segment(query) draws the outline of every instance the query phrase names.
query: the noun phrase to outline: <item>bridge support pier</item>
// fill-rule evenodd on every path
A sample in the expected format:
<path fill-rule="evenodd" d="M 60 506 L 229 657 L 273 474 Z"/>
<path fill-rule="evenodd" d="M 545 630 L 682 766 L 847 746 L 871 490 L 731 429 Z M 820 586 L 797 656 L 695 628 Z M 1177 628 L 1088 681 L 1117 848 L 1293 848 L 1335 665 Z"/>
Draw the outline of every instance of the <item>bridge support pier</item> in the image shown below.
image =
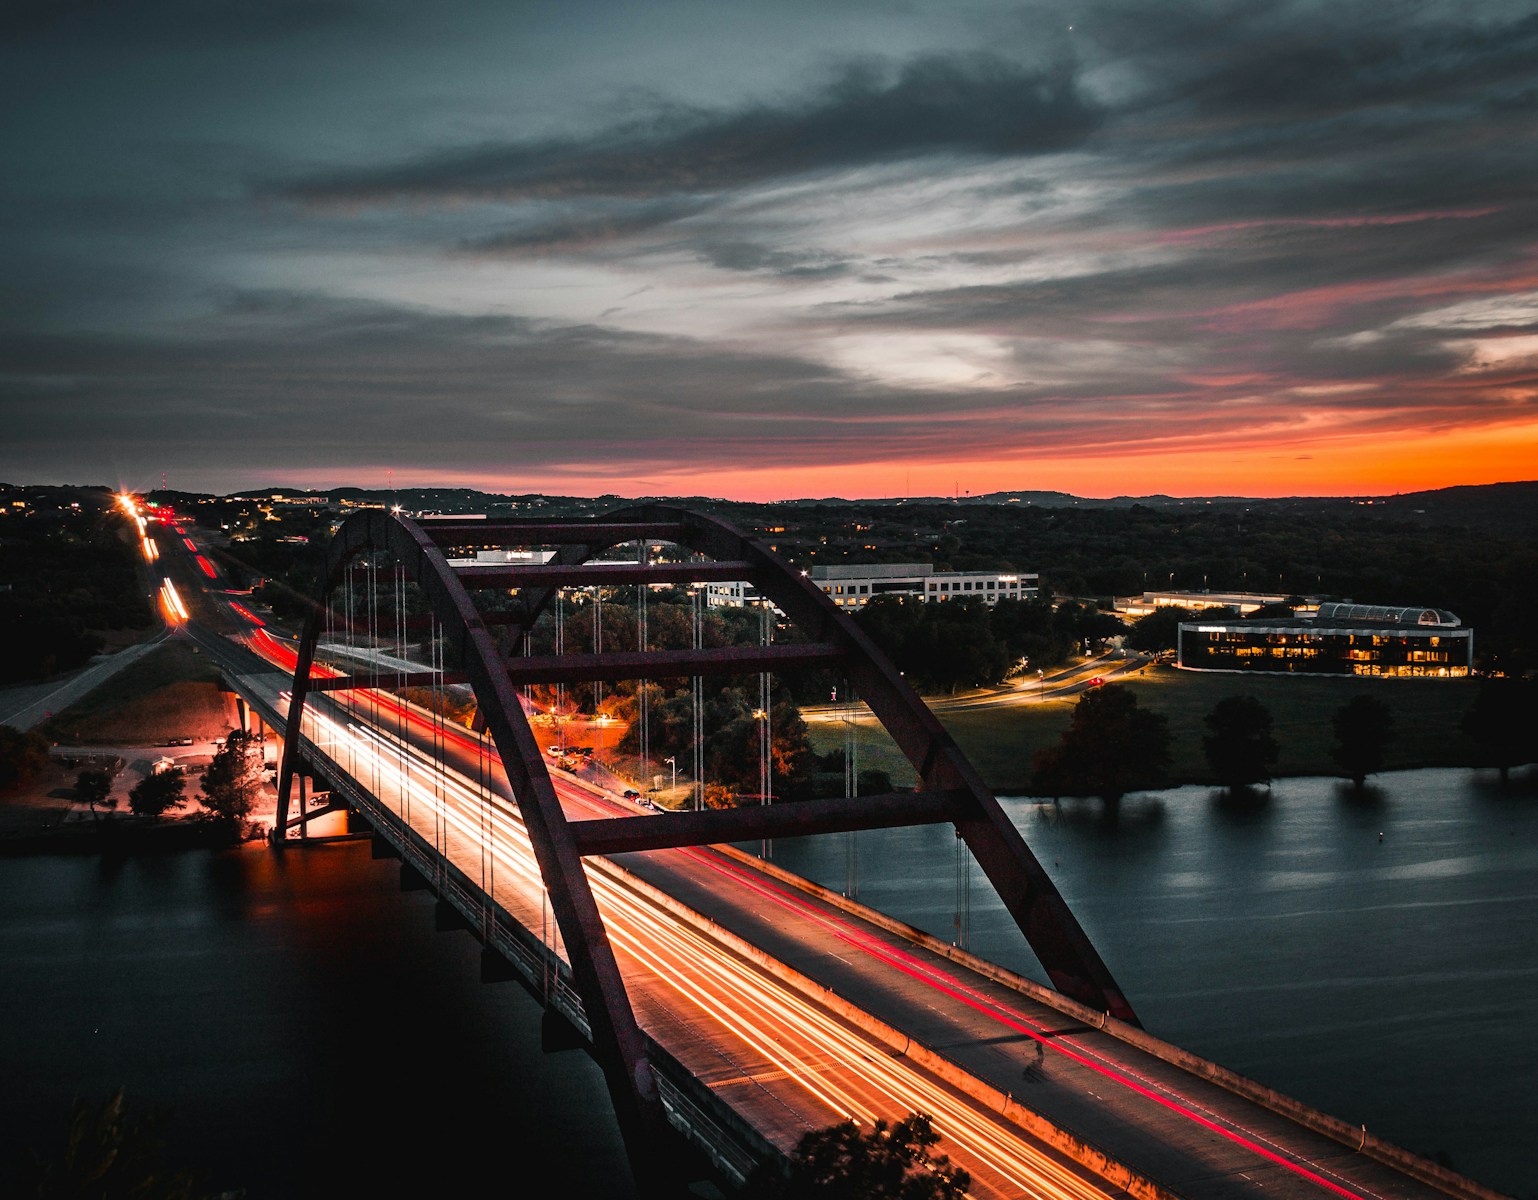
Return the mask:
<path fill-rule="evenodd" d="M 453 905 L 440 898 L 436 901 L 434 914 L 435 928 L 436 932 L 474 932 L 470 924 Z"/>
<path fill-rule="evenodd" d="M 484 983 L 523 982 L 522 977 L 503 954 L 491 947 L 482 947 L 480 959 L 480 981 Z"/>
<path fill-rule="evenodd" d="M 423 890 L 429 888 L 429 882 L 425 876 L 412 865 L 403 861 L 400 866 L 399 881 L 400 891 L 414 891 Z"/>
<path fill-rule="evenodd" d="M 546 1054 L 553 1054 L 573 1050 L 591 1050 L 590 1045 L 586 1037 L 569 1021 L 557 1011 L 548 1008 L 543 1011 L 541 1019 L 541 1049 Z"/>

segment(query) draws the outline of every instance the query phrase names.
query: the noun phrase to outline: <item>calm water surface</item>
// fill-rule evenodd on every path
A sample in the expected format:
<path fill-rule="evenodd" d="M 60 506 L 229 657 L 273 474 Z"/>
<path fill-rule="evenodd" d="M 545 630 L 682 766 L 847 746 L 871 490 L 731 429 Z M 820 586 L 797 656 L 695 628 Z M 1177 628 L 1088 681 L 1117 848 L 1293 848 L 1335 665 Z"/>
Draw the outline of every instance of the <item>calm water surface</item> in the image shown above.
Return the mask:
<path fill-rule="evenodd" d="M 372 860 L 365 841 L 278 855 L 260 848 L 154 856 L 109 864 L 93 858 L 47 857 L 0 860 L 0 1143 L 6 1158 L 0 1196 L 12 1195 L 16 1154 L 62 1141 L 72 1095 L 103 1096 L 121 1084 L 134 1113 L 171 1110 L 166 1139 L 177 1162 L 197 1168 L 211 1186 L 246 1189 L 249 1200 L 312 1196 L 481 1195 L 488 1172 L 505 1195 L 531 1194 L 529 1165 L 556 1163 L 567 1197 L 633 1196 L 603 1079 L 582 1053 L 541 1054 L 538 1005 L 515 983 L 479 984 L 479 947 L 466 933 L 435 933 L 429 894 L 398 890 L 398 863 Z"/>
<path fill-rule="evenodd" d="M 371 860 L 365 843 L 276 856 L 258 848 L 119 861 L 58 857 L 0 860 L 0 1143 L 8 1157 L 61 1136 L 71 1097 L 125 1085 L 135 1109 L 171 1109 L 171 1148 L 221 1187 L 246 1187 L 250 1198 L 421 1191 L 469 1195 L 482 1170 L 503 1171 L 516 1194 L 529 1162 L 556 1162 L 568 1197 L 629 1196 L 630 1185 L 599 1073 L 584 1055 L 540 1052 L 537 1007 L 516 984 L 479 985 L 477 944 L 466 934 L 434 934 L 429 896 L 398 891 L 395 863 Z M 1254 805 L 1230 805 L 1203 787 L 1128 799 L 1112 821 L 1097 803 L 1004 801 L 1151 1031 L 1517 1196 L 1538 1197 L 1532 1142 L 1538 1122 L 1538 1039 L 1530 1019 L 1538 973 L 1538 796 L 1465 771 L 1424 771 L 1389 775 L 1366 801 L 1353 800 L 1330 779 L 1284 780 Z M 949 939 L 957 918 L 956 840 L 947 829 L 859 834 L 856 877 L 860 899 Z M 1029 975 L 1040 972 L 983 880 L 974 876 L 964 917 L 971 949 Z M 843 890 L 849 873 L 845 839 L 776 843 L 775 861 Z"/>

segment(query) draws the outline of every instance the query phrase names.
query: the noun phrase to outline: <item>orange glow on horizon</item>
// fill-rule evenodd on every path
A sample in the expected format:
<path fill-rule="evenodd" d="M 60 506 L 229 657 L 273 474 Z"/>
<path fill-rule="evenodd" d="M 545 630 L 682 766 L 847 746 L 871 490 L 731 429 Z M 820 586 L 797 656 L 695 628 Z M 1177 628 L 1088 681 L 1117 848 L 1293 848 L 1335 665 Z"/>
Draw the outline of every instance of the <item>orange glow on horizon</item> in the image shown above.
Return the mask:
<path fill-rule="evenodd" d="M 673 470 L 657 465 L 605 472 L 603 468 L 536 470 L 515 477 L 473 470 L 394 469 L 395 487 L 465 486 L 493 493 L 637 497 L 702 496 L 753 502 L 832 497 L 851 499 L 972 496 L 1001 491 L 1058 491 L 1090 498 L 1145 495 L 1278 497 L 1383 495 L 1538 478 L 1538 421 L 1463 429 L 1344 434 L 1298 440 L 1202 445 L 1184 438 L 1179 448 L 1139 450 L 1121 448 L 1101 454 L 1079 450 L 968 460 L 753 466 L 739 461 L 718 469 Z M 341 483 L 355 484 L 368 468 L 331 471 Z M 332 486 L 311 476 L 305 486 Z"/>
<path fill-rule="evenodd" d="M 1310 445 L 1190 448 L 1166 452 L 1124 453 L 1111 457 L 1050 455 L 949 463 L 879 464 L 701 471 L 657 481 L 672 484 L 666 491 L 623 487 L 625 480 L 594 478 L 553 481 L 558 494 L 697 495 L 760 501 L 821 497 L 888 498 L 907 496 L 955 497 L 1002 491 L 1059 491 L 1087 497 L 1165 494 L 1174 496 L 1227 495 L 1260 497 L 1381 495 L 1531 479 L 1538 459 L 1538 423 L 1506 430 L 1486 429 L 1324 441 Z M 489 490 L 505 489 L 506 483 L 486 482 Z"/>

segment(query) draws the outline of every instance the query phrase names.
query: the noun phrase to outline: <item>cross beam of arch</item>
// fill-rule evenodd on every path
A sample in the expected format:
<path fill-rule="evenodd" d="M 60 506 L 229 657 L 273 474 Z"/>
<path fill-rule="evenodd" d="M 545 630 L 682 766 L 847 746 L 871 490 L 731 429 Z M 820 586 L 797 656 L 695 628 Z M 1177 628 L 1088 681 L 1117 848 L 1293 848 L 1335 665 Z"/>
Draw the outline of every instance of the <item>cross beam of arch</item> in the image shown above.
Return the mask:
<path fill-rule="evenodd" d="M 492 739 L 520 808 L 592 1033 L 594 1055 L 602 1068 L 638 1181 L 665 1170 L 656 1160 L 664 1118 L 644 1043 L 581 861 L 588 855 L 934 823 L 952 824 L 1021 930 L 1054 986 L 1066 995 L 1134 1025 L 1138 1018 L 1053 883 L 954 740 L 888 659 L 832 600 L 761 543 L 717 518 L 672 506 L 644 505 L 614 511 L 595 519 L 415 520 L 374 509 L 345 520 L 330 542 L 317 605 L 306 621 L 294 674 L 279 781 L 278 829 L 286 828 L 306 700 L 312 691 L 378 685 L 362 678 L 310 679 L 324 615 L 353 558 L 387 551 L 421 589 L 476 699 L 478 719 Z M 838 665 L 918 774 L 916 791 L 733 809 L 568 821 L 516 690 L 521 684 L 735 674 Z M 746 581 L 793 623 L 807 641 L 756 646 L 504 658 L 487 625 L 511 625 L 515 647 L 562 588 L 729 581 Z M 548 563 L 450 565 L 447 548 L 556 547 Z M 618 545 L 669 542 L 702 561 L 610 563 L 592 561 Z M 522 605 L 492 622 L 477 610 L 471 593 L 480 588 L 516 589 Z"/>

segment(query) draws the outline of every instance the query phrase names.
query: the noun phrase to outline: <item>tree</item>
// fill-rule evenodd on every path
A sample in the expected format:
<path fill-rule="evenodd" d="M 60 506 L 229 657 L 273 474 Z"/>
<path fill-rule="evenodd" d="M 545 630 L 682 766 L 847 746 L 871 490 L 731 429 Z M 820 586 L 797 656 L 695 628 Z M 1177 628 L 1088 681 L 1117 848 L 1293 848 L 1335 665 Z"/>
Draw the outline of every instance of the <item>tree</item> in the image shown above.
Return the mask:
<path fill-rule="evenodd" d="M 1396 737 L 1393 712 L 1385 704 L 1373 697 L 1364 695 L 1355 698 L 1337 710 L 1332 719 L 1335 742 L 1331 750 L 1332 757 L 1344 770 L 1358 790 L 1364 788 L 1366 776 L 1382 769 L 1386 748 Z"/>
<path fill-rule="evenodd" d="M 1484 748 L 1488 760 L 1497 767 L 1503 784 L 1507 781 L 1510 767 L 1538 760 L 1538 682 L 1507 678 L 1495 678 L 1482 681 L 1474 702 L 1464 716 L 1461 724 L 1462 730 Z"/>
<path fill-rule="evenodd" d="M 856 622 L 880 646 L 914 685 L 927 690 L 954 692 L 957 688 L 988 685 L 1001 681 L 1018 658 L 996 632 L 990 608 L 979 599 L 968 597 L 936 603 L 900 596 L 876 596 L 855 617 Z"/>
<path fill-rule="evenodd" d="M 1181 622 L 1191 620 L 1194 614 L 1186 609 L 1172 606 L 1161 606 L 1140 618 L 1133 623 L 1125 639 L 1125 644 L 1128 648 L 1148 653 L 1175 650 L 1177 646 L 1178 628 Z"/>
<path fill-rule="evenodd" d="M 1134 691 L 1122 684 L 1106 684 L 1082 693 L 1069 726 L 1058 744 L 1038 753 L 1035 765 L 1035 787 L 1051 795 L 1095 795 L 1113 804 L 1130 790 L 1161 786 L 1170 764 L 1170 739 L 1167 720 L 1160 714 L 1140 708 Z"/>
<path fill-rule="evenodd" d="M 174 767 L 153 772 L 143 779 L 129 792 L 129 808 L 135 815 L 152 817 L 158 820 L 166 811 L 185 807 L 185 773 L 181 768 Z"/>
<path fill-rule="evenodd" d="M 1298 609 L 1304 607 L 1306 602 L 1301 596 L 1293 595 L 1284 600 L 1260 605 L 1248 614 L 1248 619 L 1273 618 L 1288 620 L 1296 618 Z"/>
<path fill-rule="evenodd" d="M 1039 598 L 1031 600 L 1003 600 L 992 608 L 990 622 L 996 638 L 1003 644 L 1008 661 L 1012 664 L 1025 659 L 1034 670 L 1049 667 L 1067 660 L 1075 646 L 1076 630 L 1062 628 L 1056 620 L 1052 604 L 1046 599 Z"/>
<path fill-rule="evenodd" d="M 246 819 L 259 797 L 263 781 L 263 747 L 253 734 L 238 730 L 228 734 L 224 746 L 216 753 L 202 779 L 202 805 L 219 818 L 237 822 Z"/>
<path fill-rule="evenodd" d="M 221 1193 L 216 1197 L 201 1187 L 192 1172 L 168 1164 L 160 1130 L 167 1116 L 161 1112 L 138 1121 L 126 1115 L 123 1088 L 98 1104 L 85 1100 L 75 1101 L 63 1147 L 56 1157 L 45 1157 L 34 1152 L 29 1193 L 41 1200 L 105 1200 L 112 1197 L 133 1197 L 137 1200 L 237 1200 L 244 1192 Z"/>
<path fill-rule="evenodd" d="M 88 804 L 94 819 L 97 805 L 112 808 L 116 808 L 116 800 L 110 796 L 113 779 L 111 772 L 102 769 L 88 768 L 78 773 L 74 788 L 76 798 Z"/>
<path fill-rule="evenodd" d="M 1269 711 L 1256 697 L 1244 695 L 1224 698 L 1203 719 L 1209 733 L 1203 738 L 1203 750 L 1220 783 L 1229 790 L 1271 780 L 1270 769 L 1279 757 L 1279 746 L 1272 734 L 1273 719 Z"/>
<path fill-rule="evenodd" d="M 892 1125 L 880 1119 L 865 1133 L 851 1120 L 803 1136 L 785 1171 L 772 1166 L 755 1173 L 744 1193 L 753 1200 L 962 1200 L 971 1184 L 969 1172 L 951 1165 L 947 1155 L 933 1156 L 931 1152 L 941 1139 L 927 1114 L 914 1113 Z"/>
<path fill-rule="evenodd" d="M 40 773 L 47 764 L 49 747 L 47 740 L 35 732 L 19 730 L 12 726 L 0 725 L 0 789 L 27 782 Z"/>

